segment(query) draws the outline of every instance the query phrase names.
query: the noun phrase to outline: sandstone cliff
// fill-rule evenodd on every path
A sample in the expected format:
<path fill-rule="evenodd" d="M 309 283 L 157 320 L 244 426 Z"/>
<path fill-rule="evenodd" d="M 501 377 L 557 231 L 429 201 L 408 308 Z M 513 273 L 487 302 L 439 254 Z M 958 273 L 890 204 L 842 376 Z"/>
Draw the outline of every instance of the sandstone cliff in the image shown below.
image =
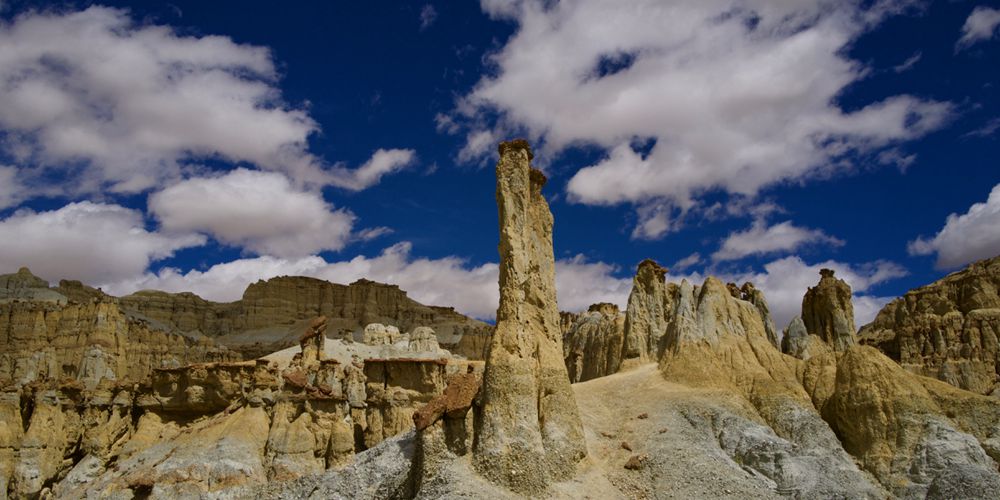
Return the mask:
<path fill-rule="evenodd" d="M 303 322 L 320 315 L 327 316 L 329 335 L 335 338 L 357 335 L 365 325 L 376 323 L 392 325 L 405 332 L 423 326 L 434 328 L 439 341 L 455 353 L 474 359 L 483 359 L 485 345 L 491 333 L 491 326 L 458 314 L 453 308 L 426 306 L 411 299 L 399 287 L 362 279 L 346 286 L 308 277 L 278 277 L 252 284 L 247 288 L 241 300 L 231 303 L 217 303 L 205 300 L 191 293 L 173 294 L 155 291 L 144 291 L 121 298 L 124 307 L 140 316 L 183 332 L 211 337 L 217 342 L 240 352 L 247 360 L 294 345 L 305 326 Z"/>
<path fill-rule="evenodd" d="M 349 464 L 355 454 L 412 428 L 414 412 L 443 391 L 452 375 L 482 372 L 483 362 L 452 359 L 446 350 L 422 350 L 428 341 L 425 330 L 414 343 L 402 338 L 396 345 L 369 345 L 340 340 L 325 341 L 325 320 L 315 318 L 292 355 L 276 354 L 270 359 L 241 362 L 205 363 L 155 370 L 140 384 L 126 384 L 106 379 L 91 390 L 78 383 L 38 383 L 0 393 L 0 489 L 14 498 L 51 494 L 57 497 L 125 497 L 149 495 L 164 498 L 199 496 L 243 485 L 288 480 Z"/>
<path fill-rule="evenodd" d="M 87 388 L 96 387 L 102 379 L 137 382 L 143 380 L 154 368 L 209 361 L 222 361 L 238 359 L 237 355 L 207 339 L 185 336 L 164 329 L 131 315 L 121 307 L 117 299 L 75 282 L 62 282 L 58 288 L 48 289 L 48 283 L 31 275 L 29 271 L 23 269 L 15 275 L 0 276 L 0 282 L 7 283 L 8 299 L 0 302 L 0 383 L 22 385 L 38 381 L 80 380 Z M 11 282 L 30 285 L 11 287 Z"/>
<path fill-rule="evenodd" d="M 998 387 L 1000 368 L 1000 269 L 1000 256 L 975 263 L 934 283 L 913 290 L 886 305 L 878 314 L 872 323 L 863 327 L 859 335 L 861 343 L 875 347 L 910 371 L 939 379 L 955 386 L 982 394 L 993 393 Z"/>

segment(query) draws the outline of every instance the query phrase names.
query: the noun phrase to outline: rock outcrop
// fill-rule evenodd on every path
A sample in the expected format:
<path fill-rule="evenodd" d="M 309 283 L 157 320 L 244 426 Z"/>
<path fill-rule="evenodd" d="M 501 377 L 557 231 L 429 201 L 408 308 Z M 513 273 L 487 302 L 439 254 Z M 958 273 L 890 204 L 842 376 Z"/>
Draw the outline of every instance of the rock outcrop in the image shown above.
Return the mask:
<path fill-rule="evenodd" d="M 483 381 L 481 419 L 476 428 L 473 460 L 479 473 L 521 494 L 539 494 L 552 481 L 569 477 L 586 453 L 583 431 L 564 362 L 555 286 L 555 266 L 552 242 L 553 218 L 541 191 L 546 180 L 543 173 L 530 167 L 531 150 L 524 140 L 502 143 L 499 148 L 500 158 L 496 169 L 500 232 L 500 303 Z"/>
<path fill-rule="evenodd" d="M 784 331 L 781 343 L 781 348 L 782 352 L 802 360 L 807 360 L 811 357 L 829 352 L 832 352 L 832 347 L 821 339 L 816 335 L 809 335 L 805 325 L 800 316 L 795 316 L 791 321 Z"/>
<path fill-rule="evenodd" d="M 25 268 L 15 274 L 0 277 L 8 292 L 8 299 L 0 300 L 0 383 L 21 386 L 35 382 L 55 382 L 73 378 L 90 390 L 104 380 L 140 382 L 155 368 L 210 361 L 226 361 L 238 359 L 238 355 L 208 339 L 183 336 L 133 316 L 123 309 L 117 299 L 75 282 L 62 282 L 58 288 L 48 288 L 48 283 L 33 276 Z"/>
<path fill-rule="evenodd" d="M 779 491 L 794 491 L 803 496 L 880 497 L 882 489 L 902 498 L 949 498 L 971 490 L 990 491 L 1000 480 L 993 456 L 1000 429 L 1000 401 L 953 389 L 944 384 L 909 373 L 870 347 L 843 344 L 835 351 L 837 335 L 828 335 L 829 344 L 818 334 L 806 334 L 805 322 L 793 322 L 785 339 L 786 350 L 805 354 L 806 361 L 781 354 L 768 339 L 761 312 L 751 303 L 735 297 L 730 288 L 711 277 L 700 288 L 681 283 L 673 316 L 667 318 L 667 347 L 659 367 L 668 380 L 737 395 L 751 407 L 758 421 L 747 421 L 737 406 L 717 405 L 708 420 L 702 410 L 688 416 L 690 424 L 719 436 L 721 448 L 736 460 L 774 481 Z M 828 315 L 818 315 L 828 326 L 838 324 Z M 817 304 L 815 287 L 807 301 Z M 841 300 L 838 312 L 848 309 Z M 860 471 L 851 456 L 860 461 Z"/>
<path fill-rule="evenodd" d="M 829 269 L 820 270 L 821 279 L 817 285 L 808 289 L 802 301 L 802 311 L 801 318 L 809 334 L 817 336 L 832 347 L 835 351 L 840 352 L 857 343 L 853 306 L 851 300 L 852 294 L 850 286 L 844 281 L 834 277 L 834 271 Z"/>
<path fill-rule="evenodd" d="M 295 345 L 306 326 L 305 321 L 321 315 L 328 317 L 328 335 L 335 338 L 361 337 L 363 328 L 374 323 L 393 326 L 402 331 L 408 331 L 421 326 L 433 327 L 440 343 L 453 352 L 471 359 L 483 359 L 484 347 L 493 329 L 485 323 L 463 316 L 450 307 L 425 306 L 411 299 L 398 286 L 379 283 L 363 279 L 345 286 L 313 278 L 282 276 L 251 284 L 245 291 L 241 300 L 231 303 L 217 303 L 205 300 L 191 293 L 173 294 L 155 291 L 144 291 L 121 298 L 123 306 L 137 315 L 185 333 L 206 336 L 241 353 L 246 360 Z"/>
<path fill-rule="evenodd" d="M 954 386 L 981 394 L 996 393 L 1000 379 L 1000 287 L 1000 256 L 975 263 L 934 283 L 909 291 L 904 296 L 892 301 L 881 310 L 871 324 L 864 326 L 859 334 L 860 342 L 874 347 L 909 371 L 942 380 Z"/>
<path fill-rule="evenodd" d="M 0 393 L 0 485 L 10 497 L 31 497 L 50 493 L 57 497 L 108 497 L 148 494 L 158 497 L 198 496 L 242 485 L 288 480 L 349 464 L 354 455 L 413 428 L 413 413 L 444 391 L 453 375 L 482 374 L 483 362 L 452 359 L 447 352 L 425 353 L 397 347 L 388 358 L 356 357 L 344 363 L 340 351 L 353 346 L 341 340 L 322 341 L 323 318 L 312 320 L 311 334 L 302 338 L 303 349 L 284 364 L 281 357 L 253 361 L 209 363 L 157 369 L 142 383 L 125 385 L 107 378 L 91 390 L 78 383 L 38 383 Z M 374 347 L 358 345 L 359 353 Z"/>
<path fill-rule="evenodd" d="M 624 332 L 625 316 L 616 305 L 607 303 L 591 304 L 587 312 L 576 314 L 562 313 L 562 319 L 565 324 L 563 331 L 563 345 L 564 359 L 571 382 L 575 383 L 618 372 L 621 366 L 621 359 L 624 342 Z"/>
<path fill-rule="evenodd" d="M 657 360 L 662 352 L 668 312 L 674 307 L 670 302 L 674 294 L 672 290 L 668 291 L 665 279 L 666 269 L 648 258 L 640 263 L 633 281 L 633 287 L 629 295 L 624 326 L 624 348 L 621 356 L 623 365 L 629 366 Z"/>

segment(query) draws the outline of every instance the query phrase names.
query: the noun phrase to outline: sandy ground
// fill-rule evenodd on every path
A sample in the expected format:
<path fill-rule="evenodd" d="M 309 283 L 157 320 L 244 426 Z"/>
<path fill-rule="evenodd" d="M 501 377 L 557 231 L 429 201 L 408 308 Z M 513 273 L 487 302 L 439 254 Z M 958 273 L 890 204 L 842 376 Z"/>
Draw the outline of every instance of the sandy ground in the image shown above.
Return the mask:
<path fill-rule="evenodd" d="M 680 412 L 685 409 L 724 406 L 732 412 L 743 412 L 743 406 L 728 393 L 690 388 L 664 380 L 653 363 L 628 371 L 573 385 L 586 433 L 589 455 L 575 479 L 554 485 L 554 492 L 559 496 L 578 498 L 780 498 L 768 482 L 748 472 L 724 453 L 713 436 L 703 430 L 694 428 Z M 629 470 L 623 466 L 634 455 L 648 455 L 640 470 Z"/>

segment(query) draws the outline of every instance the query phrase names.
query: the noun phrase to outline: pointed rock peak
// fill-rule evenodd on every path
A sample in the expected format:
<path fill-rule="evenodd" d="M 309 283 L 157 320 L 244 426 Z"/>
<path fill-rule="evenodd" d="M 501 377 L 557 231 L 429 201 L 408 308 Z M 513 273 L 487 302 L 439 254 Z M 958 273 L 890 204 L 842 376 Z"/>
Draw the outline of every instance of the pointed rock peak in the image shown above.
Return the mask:
<path fill-rule="evenodd" d="M 817 336 L 839 352 L 857 343 L 851 288 L 845 281 L 834 277 L 834 271 L 827 269 L 820 270 L 821 279 L 817 285 L 808 289 L 803 299 L 801 317 L 809 334 Z"/>

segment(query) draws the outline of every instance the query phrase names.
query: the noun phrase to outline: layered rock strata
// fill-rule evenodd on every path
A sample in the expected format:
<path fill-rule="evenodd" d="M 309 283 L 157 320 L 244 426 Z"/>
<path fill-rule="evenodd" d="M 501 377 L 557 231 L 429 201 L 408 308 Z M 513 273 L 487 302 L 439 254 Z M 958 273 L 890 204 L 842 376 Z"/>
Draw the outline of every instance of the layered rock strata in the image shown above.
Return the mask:
<path fill-rule="evenodd" d="M 555 270 L 552 237 L 553 218 L 541 191 L 546 180 L 543 173 L 530 167 L 531 150 L 524 140 L 502 143 L 499 148 L 500 158 L 496 169 L 500 232 L 500 302 L 481 392 L 481 420 L 476 427 L 473 460 L 477 470 L 484 476 L 517 492 L 535 494 L 546 489 L 549 482 L 569 477 L 586 451 L 582 427 L 564 362 L 555 286 Z"/>
<path fill-rule="evenodd" d="M 302 337 L 299 351 L 285 364 L 280 359 L 199 364 L 154 370 L 143 383 L 126 385 L 106 379 L 91 390 L 76 382 L 60 384 L 34 384 L 0 393 L 0 485 L 10 497 L 29 497 L 50 494 L 60 497 L 103 497 L 130 496 L 179 497 L 208 495 L 242 485 L 288 480 L 349 464 L 355 454 L 413 428 L 413 413 L 444 391 L 453 375 L 482 374 L 483 362 L 453 359 L 443 349 L 430 353 L 411 350 L 410 346 L 357 346 L 359 353 L 376 352 L 390 357 L 342 359 L 343 340 L 324 341 L 322 317 L 312 321 L 309 334 Z"/>
<path fill-rule="evenodd" d="M 975 263 L 934 283 L 909 291 L 904 296 L 890 302 L 880 311 L 872 323 L 863 327 L 859 333 L 860 342 L 874 347 L 909 371 L 942 380 L 954 386 L 981 394 L 996 393 L 1000 379 L 1000 287 L 1000 256 Z"/>
<path fill-rule="evenodd" d="M 13 384 L 19 386 L 35 382 L 58 382 L 67 379 L 77 380 L 90 390 L 103 380 L 140 382 L 155 368 L 210 361 L 226 361 L 239 359 L 238 354 L 216 344 L 209 339 L 181 335 L 129 314 L 115 298 L 76 282 L 63 281 L 58 288 L 48 288 L 48 283 L 33 276 L 25 268 L 15 274 L 0 277 L 5 286 L 7 299 L 0 300 L 0 384 Z"/>
<path fill-rule="evenodd" d="M 155 291 L 144 291 L 121 298 L 123 306 L 138 315 L 182 332 L 211 337 L 217 342 L 240 352 L 248 359 L 258 357 L 294 345 L 309 319 L 322 315 L 328 318 L 328 334 L 334 338 L 360 338 L 364 326 L 374 323 L 392 325 L 404 332 L 423 326 L 434 328 L 439 341 L 455 353 L 474 359 L 483 359 L 484 349 L 492 329 L 485 323 L 465 317 L 449 307 L 425 306 L 411 299 L 397 286 L 362 279 L 348 285 L 340 285 L 313 278 L 284 276 L 256 282 L 247 288 L 241 300 L 230 303 L 217 303 L 205 300 L 191 293 L 173 294 Z"/>

